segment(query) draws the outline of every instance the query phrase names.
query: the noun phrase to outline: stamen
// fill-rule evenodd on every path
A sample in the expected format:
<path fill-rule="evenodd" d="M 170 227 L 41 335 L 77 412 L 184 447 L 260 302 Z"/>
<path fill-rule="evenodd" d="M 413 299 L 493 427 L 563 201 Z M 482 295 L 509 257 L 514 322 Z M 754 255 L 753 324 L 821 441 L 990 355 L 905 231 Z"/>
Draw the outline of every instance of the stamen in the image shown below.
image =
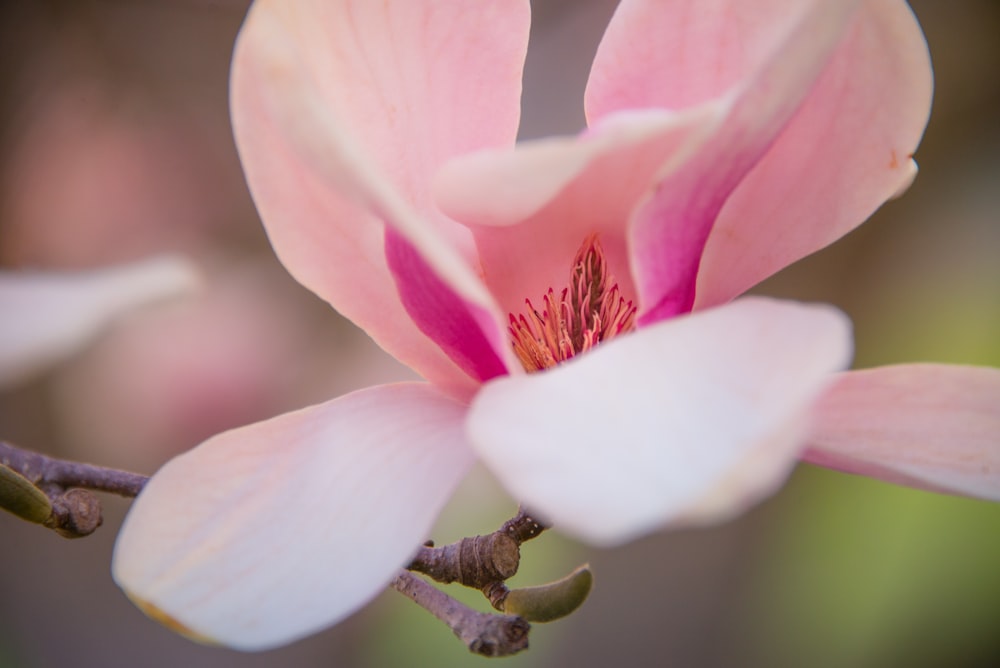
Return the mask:
<path fill-rule="evenodd" d="M 551 367 L 593 347 L 603 341 L 635 328 L 636 306 L 621 296 L 619 286 L 609 272 L 603 250 L 595 233 L 586 239 L 574 258 L 569 284 L 557 297 L 552 287 L 542 298 L 543 307 L 540 313 L 528 299 L 526 313 L 519 316 L 509 315 L 513 349 L 527 371 L 532 372 Z"/>

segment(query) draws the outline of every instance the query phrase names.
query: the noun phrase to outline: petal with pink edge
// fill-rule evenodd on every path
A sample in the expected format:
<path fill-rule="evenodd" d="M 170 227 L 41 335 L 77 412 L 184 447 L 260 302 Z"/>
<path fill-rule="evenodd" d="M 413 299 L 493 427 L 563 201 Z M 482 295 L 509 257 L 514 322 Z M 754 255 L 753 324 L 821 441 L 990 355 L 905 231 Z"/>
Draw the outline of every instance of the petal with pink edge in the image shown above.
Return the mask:
<path fill-rule="evenodd" d="M 529 16 L 527 2 L 453 3 L 377 3 L 344 1 L 336 2 L 255 2 L 236 46 L 231 87 L 234 130 L 248 182 L 277 254 L 294 276 L 370 333 L 383 347 L 431 379 L 444 384 L 473 384 L 407 317 L 383 253 L 383 223 L 394 226 L 429 259 L 458 294 L 485 309 L 486 292 L 475 273 L 472 240 L 467 230 L 442 216 L 429 200 L 430 175 L 440 163 L 459 153 L 513 143 L 519 114 L 520 76 L 526 45 Z"/>
<path fill-rule="evenodd" d="M 666 169 L 646 201 L 639 204 L 631 224 L 630 249 L 634 261 L 632 269 L 640 301 L 640 323 L 649 323 L 692 310 L 701 255 L 722 207 L 747 173 L 758 163 L 798 109 L 829 60 L 850 21 L 855 2 L 786 2 L 779 13 L 774 2 L 766 5 L 770 10 L 757 15 L 757 5 L 726 3 L 724 11 L 712 20 L 720 25 L 711 30 L 722 43 L 718 50 L 696 48 L 681 68 L 670 68 L 665 74 L 652 69 L 646 69 L 648 94 L 640 93 L 632 104 L 668 105 L 673 101 L 657 91 L 675 84 L 683 87 L 684 77 L 713 77 L 712 71 L 730 69 L 744 55 L 750 66 L 741 63 L 742 73 L 731 86 L 716 95 L 731 102 L 728 116 L 711 139 L 686 163 Z M 620 16 L 630 23 L 645 18 L 648 22 L 639 33 L 654 35 L 649 26 L 667 4 L 635 2 L 623 7 Z M 681 25 L 703 18 L 702 13 L 719 14 L 718 2 L 678 4 L 687 10 Z M 628 56 L 634 57 L 645 41 L 640 37 L 630 51 L 619 47 L 616 63 Z M 607 72 L 600 65 L 615 55 L 612 42 L 611 55 L 598 53 L 594 76 Z M 657 33 L 653 45 L 670 41 Z M 761 24 L 768 17 L 779 27 Z M 616 24 L 609 28 L 609 38 L 617 33 Z M 670 74 L 681 79 L 677 82 L 666 78 Z"/>
<path fill-rule="evenodd" d="M 820 400 L 805 459 L 816 464 L 906 485 L 1000 501 L 1000 369 L 932 364 L 911 364 L 844 372 Z"/>
<path fill-rule="evenodd" d="M 426 537 L 440 509 L 474 461 L 461 429 L 466 408 L 424 384 L 401 384 L 366 389 L 322 404 L 218 435 L 168 463 L 150 481 L 133 506 L 118 537 L 113 560 L 114 579 L 136 603 L 155 618 L 199 640 L 251 651 L 275 647 L 340 621 L 377 595 Z"/>
<path fill-rule="evenodd" d="M 780 269 L 833 242 L 867 219 L 878 207 L 907 188 L 916 174 L 916 164 L 911 158 L 920 141 L 929 116 L 932 91 L 932 73 L 926 42 L 907 4 L 901 1 L 864 2 L 828 65 L 799 110 L 758 165 L 747 176 L 725 204 L 709 238 L 698 278 L 696 307 L 705 307 L 727 301 Z"/>
<path fill-rule="evenodd" d="M 160 257 L 127 265 L 77 272 L 0 272 L 0 386 L 18 382 L 67 356 L 84 345 L 116 316 L 145 303 L 193 290 L 199 282 L 195 270 L 189 263 L 178 258 Z"/>
<path fill-rule="evenodd" d="M 831 307 L 748 297 L 719 308 L 657 324 L 613 340 L 554 369 L 526 376 L 504 378 L 487 384 L 473 402 L 467 427 L 474 447 L 515 498 L 564 531 L 598 545 L 618 544 L 672 523 L 712 522 L 731 516 L 772 491 L 783 481 L 803 445 L 810 405 L 830 380 L 830 373 L 848 365 L 851 352 L 850 326 L 844 314 Z"/>

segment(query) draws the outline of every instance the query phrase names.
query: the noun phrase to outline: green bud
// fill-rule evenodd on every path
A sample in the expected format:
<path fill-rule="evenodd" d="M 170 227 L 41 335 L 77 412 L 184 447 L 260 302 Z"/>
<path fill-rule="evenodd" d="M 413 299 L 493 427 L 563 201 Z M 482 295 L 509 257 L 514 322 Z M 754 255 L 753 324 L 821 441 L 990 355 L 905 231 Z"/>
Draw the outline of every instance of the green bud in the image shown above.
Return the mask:
<path fill-rule="evenodd" d="M 0 465 L 0 507 L 30 522 L 41 524 L 51 516 L 53 508 L 50 501 L 46 495 L 28 479 L 6 465 Z"/>
<path fill-rule="evenodd" d="M 575 611 L 586 599 L 592 587 L 593 577 L 588 563 L 579 567 L 562 579 L 543 585 L 511 590 L 503 601 L 503 612 L 519 616 L 530 622 L 549 622 L 566 616 Z"/>

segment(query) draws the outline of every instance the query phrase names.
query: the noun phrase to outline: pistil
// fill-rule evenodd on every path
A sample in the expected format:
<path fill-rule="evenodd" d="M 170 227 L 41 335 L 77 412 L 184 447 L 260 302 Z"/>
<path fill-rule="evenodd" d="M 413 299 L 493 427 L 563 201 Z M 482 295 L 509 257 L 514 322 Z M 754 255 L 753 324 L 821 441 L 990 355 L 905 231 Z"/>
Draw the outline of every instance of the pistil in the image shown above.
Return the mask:
<path fill-rule="evenodd" d="M 593 234 L 586 239 L 574 258 L 568 286 L 557 295 L 551 287 L 543 297 L 541 310 L 536 309 L 530 300 L 526 300 L 527 312 L 517 317 L 510 313 L 510 331 L 514 350 L 526 370 L 532 372 L 551 367 L 635 327 L 636 307 L 622 296 L 618 284 L 608 270 L 607 262 L 597 235 Z"/>

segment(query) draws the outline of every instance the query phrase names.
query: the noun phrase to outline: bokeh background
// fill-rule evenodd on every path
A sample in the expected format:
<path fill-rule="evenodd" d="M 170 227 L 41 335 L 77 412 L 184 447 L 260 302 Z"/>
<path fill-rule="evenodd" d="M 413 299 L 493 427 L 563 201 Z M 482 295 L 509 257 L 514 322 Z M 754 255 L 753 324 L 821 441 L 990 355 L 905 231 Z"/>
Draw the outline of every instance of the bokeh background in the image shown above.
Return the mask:
<path fill-rule="evenodd" d="M 289 278 L 272 254 L 243 183 L 228 124 L 226 83 L 230 48 L 248 4 L 241 0 L 40 0 L 0 3 L 0 267 L 63 269 L 93 267 L 169 250 L 189 255 L 210 279 L 197 297 L 151 306 L 126 317 L 77 357 L 26 384 L 0 391 L 0 437 L 41 451 L 150 473 L 171 456 L 217 432 L 367 385 L 410 376 L 347 322 Z M 534 627 L 529 652 L 505 661 L 508 666 L 892 666 L 968 668 L 1000 665 L 1000 505 L 909 490 L 802 465 L 782 492 L 740 518 L 717 528 L 663 533 L 615 550 L 590 550 L 551 533 L 525 546 L 520 585 L 553 579 L 588 560 L 596 573 L 596 589 L 581 611 L 564 621 Z M 926 32 L 936 70 L 936 105 L 918 157 L 922 170 L 911 190 L 840 242 L 771 279 L 760 292 L 838 304 L 855 319 L 858 367 L 919 360 L 1000 366 L 1000 4 L 995 0 L 915 0 L 912 5 Z M 444 626 L 392 591 L 339 626 L 283 649 L 252 655 L 194 645 L 157 626 L 132 607 L 109 578 L 110 549 L 128 502 L 106 498 L 104 527 L 88 538 L 71 542 L 5 514 L 0 517 L 0 668 L 66 666 L 466 666 L 487 660 L 469 655 Z M 592 55 L 615 4 L 612 0 L 537 0 L 525 82 L 523 137 L 576 132 L 583 124 L 581 97 Z M 440 523 L 438 542 L 491 530 L 513 512 L 514 505 L 479 471 Z"/>

